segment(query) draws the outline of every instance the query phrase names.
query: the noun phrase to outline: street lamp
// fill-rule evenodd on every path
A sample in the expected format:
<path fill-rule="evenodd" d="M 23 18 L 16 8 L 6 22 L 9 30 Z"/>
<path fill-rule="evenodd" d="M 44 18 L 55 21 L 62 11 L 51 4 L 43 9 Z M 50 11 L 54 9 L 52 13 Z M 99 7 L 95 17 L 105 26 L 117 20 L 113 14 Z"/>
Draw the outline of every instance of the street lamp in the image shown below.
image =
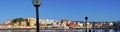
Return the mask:
<path fill-rule="evenodd" d="M 87 32 L 87 23 L 88 17 L 85 17 L 85 20 L 86 24 L 85 22 L 86 28 L 86 32 Z"/>
<path fill-rule="evenodd" d="M 36 6 L 36 31 L 39 32 L 39 6 L 41 5 L 42 1 L 43 0 L 32 0 L 32 4 L 33 4 L 35 8 Z"/>

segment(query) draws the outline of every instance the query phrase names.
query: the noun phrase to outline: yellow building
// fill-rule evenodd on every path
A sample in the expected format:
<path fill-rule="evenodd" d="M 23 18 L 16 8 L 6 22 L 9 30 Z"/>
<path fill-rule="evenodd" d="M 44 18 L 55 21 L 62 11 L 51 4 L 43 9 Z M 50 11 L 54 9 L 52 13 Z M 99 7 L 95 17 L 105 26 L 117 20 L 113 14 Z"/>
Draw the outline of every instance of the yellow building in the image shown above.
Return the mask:
<path fill-rule="evenodd" d="M 22 23 L 21 21 L 21 26 L 25 26 L 23 27 L 27 26 L 25 21 L 23 21 Z"/>
<path fill-rule="evenodd" d="M 19 26 L 19 22 L 17 22 L 13 25 L 15 26 Z"/>
<path fill-rule="evenodd" d="M 27 19 L 30 24 L 30 26 L 35 26 L 36 22 L 36 19 L 34 18 L 27 18 Z"/>

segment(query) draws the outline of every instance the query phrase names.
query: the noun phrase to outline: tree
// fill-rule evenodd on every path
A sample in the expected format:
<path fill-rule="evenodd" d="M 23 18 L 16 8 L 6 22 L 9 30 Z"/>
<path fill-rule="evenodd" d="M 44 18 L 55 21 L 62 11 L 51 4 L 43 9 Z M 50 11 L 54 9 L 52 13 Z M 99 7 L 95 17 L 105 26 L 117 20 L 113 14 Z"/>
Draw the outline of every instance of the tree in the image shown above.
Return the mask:
<path fill-rule="evenodd" d="M 14 23 L 19 22 L 19 26 L 20 26 L 22 21 L 25 21 L 24 18 L 16 18 L 12 20 L 12 24 L 16 24 Z"/>
<path fill-rule="evenodd" d="M 27 26 L 30 26 L 30 21 L 29 23 L 28 19 L 25 19 Z"/>

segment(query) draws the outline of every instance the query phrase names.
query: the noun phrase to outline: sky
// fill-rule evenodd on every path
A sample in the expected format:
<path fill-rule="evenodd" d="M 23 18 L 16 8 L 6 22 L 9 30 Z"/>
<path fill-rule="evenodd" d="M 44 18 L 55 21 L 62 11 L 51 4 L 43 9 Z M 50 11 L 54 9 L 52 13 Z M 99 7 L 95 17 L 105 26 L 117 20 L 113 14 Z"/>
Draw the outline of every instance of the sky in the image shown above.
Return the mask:
<path fill-rule="evenodd" d="M 113 21 L 120 20 L 120 0 L 43 0 L 42 3 L 42 4 L 39 8 L 40 19 L 49 19 L 60 20 L 64 19 L 74 21 L 72 20 L 77 21 L 84 21 L 84 17 L 86 16 L 88 17 L 88 21 Z M 32 4 L 32 0 L 0 0 L 0 23 L 3 23 L 7 20 L 12 20 L 12 19 L 21 17 L 24 18 L 33 17 L 34 19 L 36 14 L 35 13 L 35 8 Z"/>

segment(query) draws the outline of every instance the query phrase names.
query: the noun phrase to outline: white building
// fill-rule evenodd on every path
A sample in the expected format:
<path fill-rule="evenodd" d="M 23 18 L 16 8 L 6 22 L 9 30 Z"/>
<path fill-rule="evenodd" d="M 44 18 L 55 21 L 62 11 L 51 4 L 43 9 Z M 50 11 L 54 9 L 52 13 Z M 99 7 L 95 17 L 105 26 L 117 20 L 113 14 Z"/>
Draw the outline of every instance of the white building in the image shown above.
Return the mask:
<path fill-rule="evenodd" d="M 78 23 L 78 26 L 82 28 L 84 25 L 83 23 Z"/>
<path fill-rule="evenodd" d="M 113 24 L 114 23 L 109 23 L 109 26 L 112 26 Z"/>

